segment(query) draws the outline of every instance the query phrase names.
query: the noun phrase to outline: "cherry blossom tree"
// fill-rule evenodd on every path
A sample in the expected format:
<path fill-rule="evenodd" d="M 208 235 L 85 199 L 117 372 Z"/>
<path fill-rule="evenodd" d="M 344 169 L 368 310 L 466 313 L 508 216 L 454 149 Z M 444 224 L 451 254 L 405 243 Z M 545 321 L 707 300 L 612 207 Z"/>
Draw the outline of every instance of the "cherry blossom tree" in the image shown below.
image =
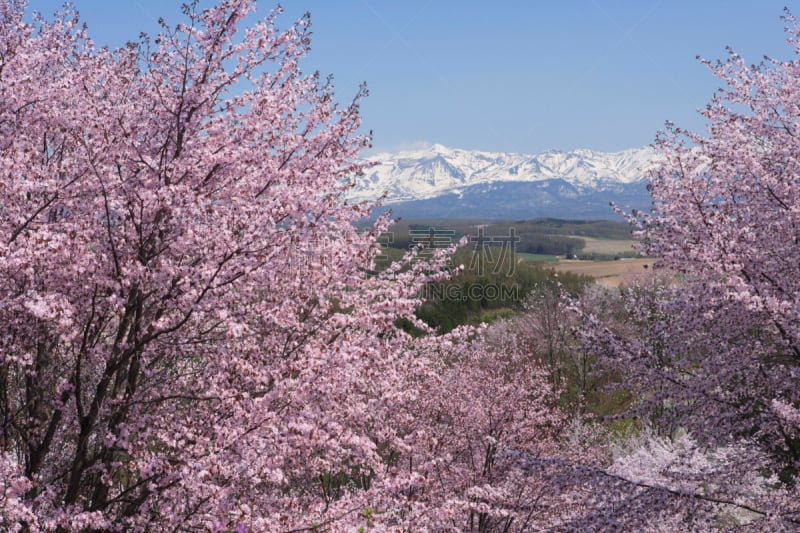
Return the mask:
<path fill-rule="evenodd" d="M 415 401 L 409 404 L 406 422 L 413 437 L 411 449 L 399 457 L 396 468 L 415 474 L 417 481 L 409 490 L 409 498 L 425 503 L 414 508 L 413 523 L 426 524 L 433 530 L 449 529 L 455 531 L 525 531 L 548 522 L 555 502 L 561 502 L 557 494 L 548 489 L 546 478 L 527 475 L 518 456 L 551 457 L 559 454 L 559 439 L 568 418 L 557 406 L 558 395 L 548 382 L 548 373 L 533 356 L 514 345 L 514 337 L 489 336 L 458 343 L 449 349 L 435 344 L 436 353 L 431 355 L 432 368 Z"/>
<path fill-rule="evenodd" d="M 681 450 L 658 437 L 613 457 L 589 427 L 559 409 L 558 386 L 508 327 L 436 336 L 413 315 L 423 284 L 443 279 L 448 249 L 423 262 L 414 253 L 376 273 L 377 237 L 389 224 L 384 216 L 365 232 L 354 227 L 371 206 L 347 201 L 347 192 L 367 164 L 357 157 L 370 139 L 359 134 L 359 92 L 348 106 L 335 104 L 332 83 L 300 68 L 309 47 L 309 18 L 278 28 L 279 11 L 246 26 L 256 7 L 251 0 L 229 0 L 207 10 L 186 6 L 184 23 L 117 50 L 97 49 L 68 7 L 49 21 L 25 22 L 25 0 L 0 0 L 0 528 L 14 531 L 127 530 L 297 531 L 378 529 L 511 531 L 621 527 L 656 530 L 659 523 L 705 529 L 729 517 L 776 527 L 795 524 L 796 493 L 792 487 L 798 455 L 798 263 L 794 102 L 795 64 L 775 61 L 751 70 L 737 58 L 712 67 L 731 87 L 707 109 L 712 135 L 706 138 L 675 130 L 661 141 L 667 161 L 653 177 L 655 215 L 640 218 L 648 249 L 683 278 L 629 293 L 629 320 L 622 329 L 594 323 L 584 336 L 601 355 L 641 381 L 642 406 L 692 433 Z M 750 492 L 728 490 L 735 479 L 748 479 Z M 750 106 L 749 114 L 736 114 L 722 100 Z M 409 321 L 423 337 L 412 337 L 396 325 Z M 556 321 L 541 335 L 564 334 Z"/>
<path fill-rule="evenodd" d="M 349 203 L 344 196 L 365 165 L 357 156 L 370 140 L 358 134 L 360 92 L 349 106 L 336 105 L 331 84 L 299 68 L 309 45 L 308 17 L 280 30 L 276 13 L 245 28 L 244 21 L 256 8 L 249 0 L 229 0 L 201 12 L 196 3 L 185 7 L 185 23 L 117 50 L 96 49 L 71 10 L 25 23 L 23 0 L 0 1 L 0 437 L 0 526 L 10 530 L 163 530 L 206 529 L 289 530 L 342 520 L 366 525 L 371 487 L 385 471 L 382 450 L 399 438 L 387 421 L 406 391 L 396 388 L 415 364 L 412 339 L 393 325 L 403 316 L 425 330 L 412 315 L 420 285 L 437 277 L 445 256 L 437 253 L 429 264 L 408 259 L 375 275 L 376 237 L 389 222 L 382 217 L 370 231 L 358 232 L 352 223 L 368 214 L 368 206 Z"/>
<path fill-rule="evenodd" d="M 634 390 L 639 398 L 639 414 L 648 416 L 666 436 L 683 427 L 703 446 L 721 450 L 743 447 L 753 450 L 750 461 L 738 461 L 738 475 L 728 476 L 726 491 L 754 472 L 773 482 L 769 499 L 753 493 L 747 505 L 778 520 L 776 527 L 796 527 L 799 509 L 790 495 L 796 486 L 800 453 L 796 412 L 800 399 L 800 216 L 800 115 L 797 104 L 800 75 L 800 26 L 788 11 L 786 16 L 788 43 L 794 48 L 795 60 L 765 59 L 760 65 L 749 65 L 732 50 L 726 62 L 704 62 L 725 85 L 702 113 L 709 123 L 705 135 L 671 127 L 656 140 L 664 161 L 651 175 L 652 213 L 634 213 L 629 220 L 638 226 L 644 253 L 660 258 L 657 266 L 662 275 L 628 288 L 623 295 L 628 311 L 627 323 L 613 325 L 591 316 L 585 343 L 607 357 L 605 361 L 625 376 L 622 386 Z"/>
<path fill-rule="evenodd" d="M 710 449 L 683 432 L 675 441 L 645 431 L 615 438 L 598 421 L 561 409 L 561 390 L 553 388 L 550 372 L 537 352 L 530 350 L 528 332 L 510 329 L 511 319 L 474 333 L 476 338 L 451 335 L 446 343 L 432 341 L 420 347 L 417 370 L 408 374 L 409 384 L 406 403 L 399 403 L 391 424 L 402 438 L 383 449 L 387 471 L 383 488 L 374 487 L 372 524 L 392 530 L 505 532 L 545 530 L 625 530 L 646 531 L 707 530 L 736 524 L 777 530 L 792 523 L 772 513 L 792 497 L 791 493 L 773 490 L 776 479 L 761 474 L 769 459 L 750 441 Z"/>

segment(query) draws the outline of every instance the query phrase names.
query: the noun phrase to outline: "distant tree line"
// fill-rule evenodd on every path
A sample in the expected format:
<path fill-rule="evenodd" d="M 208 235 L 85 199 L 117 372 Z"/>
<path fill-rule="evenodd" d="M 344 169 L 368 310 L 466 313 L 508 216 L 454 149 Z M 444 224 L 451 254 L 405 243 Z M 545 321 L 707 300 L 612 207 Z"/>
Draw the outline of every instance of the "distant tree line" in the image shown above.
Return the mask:
<path fill-rule="evenodd" d="M 457 241 L 465 235 L 469 235 L 472 242 L 479 238 L 479 230 L 487 238 L 508 238 L 511 234 L 519 238 L 515 245 L 515 252 L 565 256 L 578 255 L 587 243 L 584 239 L 571 236 L 549 233 L 538 227 L 522 225 L 518 228 L 513 224 L 499 224 L 482 227 L 464 228 L 457 225 L 450 227 L 445 223 L 437 225 L 419 224 L 411 224 L 399 227 L 395 231 L 387 233 L 383 237 L 382 243 L 385 247 L 402 250 L 407 250 L 422 243 L 436 247 L 445 247 Z"/>

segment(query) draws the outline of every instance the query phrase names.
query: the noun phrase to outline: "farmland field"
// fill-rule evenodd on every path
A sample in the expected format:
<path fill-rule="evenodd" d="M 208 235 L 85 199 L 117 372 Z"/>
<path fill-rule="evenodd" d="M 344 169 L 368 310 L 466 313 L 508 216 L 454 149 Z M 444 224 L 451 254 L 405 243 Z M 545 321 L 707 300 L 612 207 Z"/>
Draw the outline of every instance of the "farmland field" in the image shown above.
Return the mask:
<path fill-rule="evenodd" d="M 583 254 L 590 253 L 607 255 L 611 255 L 629 253 L 633 252 L 633 245 L 635 241 L 628 239 L 601 239 L 589 237 L 581 237 L 586 243 L 582 251 Z"/>
<path fill-rule="evenodd" d="M 640 273 L 651 266 L 656 260 L 652 258 L 636 258 L 611 261 L 582 261 L 572 260 L 562 261 L 558 264 L 553 266 L 553 269 L 558 272 L 568 271 L 579 274 L 583 274 L 595 277 L 599 283 L 610 286 L 618 286 L 622 278 Z"/>
<path fill-rule="evenodd" d="M 522 253 L 515 254 L 522 260 L 528 262 L 538 262 L 557 263 L 561 260 L 557 256 L 548 254 Z"/>

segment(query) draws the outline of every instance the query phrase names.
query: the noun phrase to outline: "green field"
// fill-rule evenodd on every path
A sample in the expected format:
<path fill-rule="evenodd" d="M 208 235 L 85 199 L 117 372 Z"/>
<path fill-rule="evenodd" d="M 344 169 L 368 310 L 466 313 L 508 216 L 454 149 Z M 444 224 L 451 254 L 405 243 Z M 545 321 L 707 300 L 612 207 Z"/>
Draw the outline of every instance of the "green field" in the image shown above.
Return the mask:
<path fill-rule="evenodd" d="M 557 256 L 553 255 L 545 254 L 523 253 L 517 253 L 516 255 L 522 260 L 528 262 L 540 262 L 553 263 L 557 263 L 561 260 Z"/>

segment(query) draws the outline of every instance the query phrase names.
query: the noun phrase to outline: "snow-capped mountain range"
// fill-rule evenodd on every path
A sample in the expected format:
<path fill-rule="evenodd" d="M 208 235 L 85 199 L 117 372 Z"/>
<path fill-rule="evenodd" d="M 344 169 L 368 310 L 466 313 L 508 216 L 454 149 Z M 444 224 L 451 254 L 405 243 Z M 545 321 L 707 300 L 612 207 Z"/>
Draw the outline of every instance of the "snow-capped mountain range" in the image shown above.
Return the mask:
<path fill-rule="evenodd" d="M 350 196 L 354 200 L 375 200 L 385 195 L 383 202 L 397 214 L 407 217 L 457 217 L 530 218 L 542 216 L 554 216 L 564 218 L 615 217 L 608 205 L 611 200 L 623 208 L 646 209 L 649 205 L 649 196 L 646 191 L 646 172 L 656 164 L 655 152 L 648 147 L 609 153 L 581 149 L 569 152 L 550 151 L 535 155 L 461 150 L 435 144 L 426 149 L 389 154 L 378 154 L 369 158 L 379 164 L 368 169 Z"/>

